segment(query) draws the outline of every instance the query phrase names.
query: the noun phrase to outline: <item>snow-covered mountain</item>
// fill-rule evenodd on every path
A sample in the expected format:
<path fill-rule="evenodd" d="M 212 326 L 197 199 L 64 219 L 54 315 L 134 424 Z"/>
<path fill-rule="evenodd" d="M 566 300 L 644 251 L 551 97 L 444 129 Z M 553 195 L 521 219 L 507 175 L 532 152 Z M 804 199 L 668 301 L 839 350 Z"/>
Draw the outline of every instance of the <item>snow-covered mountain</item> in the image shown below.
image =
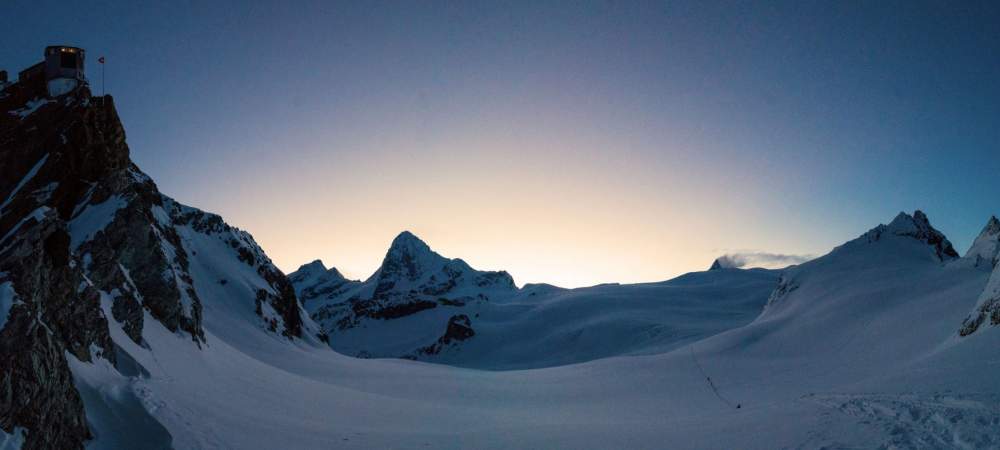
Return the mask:
<path fill-rule="evenodd" d="M 993 326 L 1000 325 L 1000 261 L 998 257 L 1000 253 L 1000 221 L 994 216 L 989 221 L 964 258 L 974 260 L 976 265 L 994 269 L 986 286 L 980 296 L 975 308 L 963 322 L 959 333 L 963 336 L 967 336 L 979 330 L 985 323 Z"/>
<path fill-rule="evenodd" d="M 609 356 L 658 352 L 750 322 L 759 313 L 777 281 L 777 272 L 765 270 L 718 269 L 708 273 L 694 273 L 667 282 L 630 285 L 609 284 L 579 289 L 567 289 L 538 285 L 517 289 L 507 272 L 476 272 L 460 259 L 446 259 L 410 232 L 403 232 L 393 241 L 380 269 L 364 283 L 346 280 L 336 269 L 326 269 L 319 260 L 305 265 L 288 276 L 313 319 L 323 326 L 332 348 L 344 354 L 368 358 L 401 357 L 468 367 L 492 369 L 538 368 L 587 361 Z"/>
<path fill-rule="evenodd" d="M 411 336 L 404 340 L 409 347 L 396 346 L 393 354 L 371 353 L 369 349 L 351 349 L 344 337 L 355 329 L 382 328 L 381 323 L 396 321 L 434 309 L 445 312 L 434 314 L 420 314 L 421 319 L 430 319 L 430 323 L 420 327 L 423 331 L 436 333 L 433 339 L 443 338 L 459 319 L 457 311 L 472 305 L 479 305 L 514 295 L 517 291 L 512 278 L 505 272 L 477 271 L 461 260 L 445 258 L 432 250 L 422 241 L 411 233 L 404 231 L 393 240 L 378 270 L 364 282 L 346 280 L 335 268 L 328 269 L 318 260 L 303 266 L 289 276 L 306 309 L 317 323 L 332 337 L 331 346 L 351 354 L 366 356 L 408 356 L 414 358 L 425 353 L 419 350 L 432 342 L 413 341 Z"/>
<path fill-rule="evenodd" d="M 992 266 L 996 266 L 1000 257 L 1000 219 L 992 216 L 980 234 L 974 241 L 972 245 L 964 257 L 975 259 L 977 263 Z"/>
<path fill-rule="evenodd" d="M 131 162 L 124 132 L 111 97 L 92 97 L 85 85 L 53 99 L 31 85 L 13 83 L 0 93 L 0 270 L 0 302 L 3 328 L 0 334 L 0 376 L 8 388 L 0 401 L 0 425 L 7 433 L 19 428 L 26 431 L 27 448 L 78 448 L 93 435 L 87 425 L 94 417 L 85 414 L 86 394 L 81 404 L 81 382 L 70 371 L 79 362 L 123 367 L 131 359 L 116 336 L 120 334 L 140 348 L 149 348 L 146 333 L 153 324 L 188 339 L 184 344 L 197 348 L 215 344 L 207 332 L 215 327 L 218 339 L 240 341 L 235 329 L 242 327 L 288 339 L 317 340 L 309 334 L 318 332 L 300 308 L 292 286 L 247 233 L 226 224 L 221 217 L 182 205 L 158 192 L 156 185 Z"/>
<path fill-rule="evenodd" d="M 547 285 L 516 287 L 505 272 L 477 272 L 462 261 L 439 256 L 408 232 L 396 238 L 377 273 L 364 282 L 345 280 L 337 271 L 313 262 L 286 279 L 248 235 L 214 216 L 166 198 L 129 159 L 125 135 L 110 97 L 93 98 L 84 86 L 55 99 L 14 82 L 0 92 L 0 387 L 0 447 L 36 449 L 209 448 L 660 448 L 666 443 L 675 448 L 1000 448 L 1000 396 L 997 315 L 1000 270 L 988 264 L 995 219 L 963 259 L 923 213 L 903 214 L 818 258 L 779 272 L 719 268 L 660 283 L 598 286 L 569 290 Z M 352 355 L 362 352 L 393 359 L 365 359 L 341 355 L 320 340 L 327 339 L 333 347 Z M 307 310 L 331 333 L 327 336 L 307 314 Z M 397 359 L 404 355 L 444 364 Z"/>
<path fill-rule="evenodd" d="M 970 259 L 948 256 L 939 234 L 921 214 L 912 214 L 876 228 L 814 260 L 787 270 L 768 307 L 749 322 L 643 355 L 610 358 L 532 370 L 484 371 L 394 359 L 357 359 L 312 346 L 292 345 L 267 333 L 247 334 L 239 349 L 221 343 L 199 350 L 157 325 L 144 335 L 152 350 L 139 349 L 130 339 L 123 346 L 150 375 L 134 384 L 150 414 L 162 423 L 178 448 L 234 447 L 239 448 L 387 448 L 512 448 L 659 448 L 666 441 L 674 448 L 992 448 L 1000 445 L 1000 435 L 991 424 L 1000 422 L 1000 402 L 995 353 L 1000 335 L 990 330 L 959 338 L 956 327 L 975 305 L 991 273 Z M 626 291 L 613 284 L 575 291 L 534 284 L 508 300 L 512 304 L 544 296 L 577 295 L 527 312 L 508 319 L 526 324 L 521 330 L 556 328 L 577 314 L 597 318 L 614 314 L 643 291 L 658 299 L 663 286 L 637 285 Z M 745 278 L 752 286 L 755 271 L 725 270 L 692 274 L 665 284 L 698 290 L 715 285 L 718 294 L 738 295 L 747 285 L 719 281 L 717 273 Z M 435 325 L 441 335 L 468 336 L 465 319 Z M 649 323 L 688 323 L 682 309 L 648 317 Z M 691 297 L 691 315 L 712 315 L 709 305 L 716 296 Z M 467 314 L 476 332 L 459 347 L 464 352 L 490 332 Z M 559 354 L 564 347 L 541 344 L 543 353 Z M 606 330 L 599 326 L 581 328 L 600 337 Z M 77 374 L 97 368 L 77 362 Z M 110 432 L 99 426 L 97 443 Z M 408 316 L 409 321 L 439 307 Z"/>
<path fill-rule="evenodd" d="M 347 279 L 335 268 L 326 268 L 320 260 L 316 260 L 310 263 L 303 265 L 296 271 L 288 275 L 288 279 L 293 285 L 300 301 L 311 309 L 315 309 L 332 300 L 340 299 L 348 292 L 359 286 L 362 282 Z"/>

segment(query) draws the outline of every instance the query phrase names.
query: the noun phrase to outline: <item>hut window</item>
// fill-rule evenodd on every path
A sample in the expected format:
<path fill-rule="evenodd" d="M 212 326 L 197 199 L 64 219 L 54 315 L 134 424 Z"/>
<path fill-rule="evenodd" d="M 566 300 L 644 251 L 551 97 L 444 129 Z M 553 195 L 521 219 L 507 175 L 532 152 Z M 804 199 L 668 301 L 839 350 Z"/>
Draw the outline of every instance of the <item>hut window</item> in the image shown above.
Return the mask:
<path fill-rule="evenodd" d="M 73 69 L 77 69 L 77 61 L 75 53 L 63 52 L 60 56 L 60 65 L 62 68 Z"/>

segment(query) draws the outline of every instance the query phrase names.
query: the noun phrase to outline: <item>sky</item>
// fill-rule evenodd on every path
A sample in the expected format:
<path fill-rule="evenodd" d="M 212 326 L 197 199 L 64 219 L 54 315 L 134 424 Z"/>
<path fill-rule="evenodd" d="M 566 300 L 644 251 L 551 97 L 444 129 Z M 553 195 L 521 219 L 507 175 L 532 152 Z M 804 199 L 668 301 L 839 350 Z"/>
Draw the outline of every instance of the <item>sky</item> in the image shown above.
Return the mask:
<path fill-rule="evenodd" d="M 92 90 L 114 95 L 135 163 L 155 180 L 162 192 L 186 204 L 223 215 L 228 223 L 249 231 L 283 271 L 319 258 L 353 278 L 364 279 L 377 269 L 394 235 L 409 229 L 446 257 L 460 257 L 479 269 L 510 271 L 517 283 L 546 282 L 572 287 L 601 283 L 655 281 L 706 268 L 720 255 L 769 255 L 781 261 L 821 254 L 906 210 L 922 209 L 963 253 L 992 214 L 1000 214 L 1000 9 L 1000 2 L 836 1 L 523 2 L 137 1 L 64 2 L 11 0 L 0 3 L 0 67 L 12 73 L 40 60 L 45 45 L 64 44 L 86 47 Z M 106 56 L 104 83 L 95 58 Z"/>

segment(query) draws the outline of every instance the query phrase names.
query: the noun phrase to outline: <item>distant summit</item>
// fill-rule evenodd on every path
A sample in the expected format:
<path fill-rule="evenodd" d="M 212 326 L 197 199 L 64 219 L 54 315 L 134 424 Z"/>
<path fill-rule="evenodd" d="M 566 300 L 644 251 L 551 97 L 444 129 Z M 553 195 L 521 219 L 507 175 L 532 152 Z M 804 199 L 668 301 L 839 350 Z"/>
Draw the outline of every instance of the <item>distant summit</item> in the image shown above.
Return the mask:
<path fill-rule="evenodd" d="M 989 264 L 993 267 L 993 271 L 977 302 L 976 307 L 963 322 L 959 332 L 960 336 L 967 336 L 979 330 L 986 322 L 993 326 L 1000 325 L 1000 221 L 994 215 L 989 221 L 966 255 L 965 258 L 975 258 L 977 266 Z"/>
<path fill-rule="evenodd" d="M 460 259 L 448 259 L 435 252 L 423 241 L 408 231 L 403 231 L 393 241 L 378 271 L 366 283 L 374 281 L 372 298 L 381 298 L 394 297 L 409 293 L 414 290 L 425 295 L 441 295 L 472 288 L 515 290 L 514 281 L 507 272 L 489 272 L 477 271 Z"/>
<path fill-rule="evenodd" d="M 993 266 L 997 265 L 1000 254 L 1000 221 L 993 215 L 989 220 L 966 254 L 966 258 L 973 258 L 977 260 L 976 264 L 989 264 Z"/>
<path fill-rule="evenodd" d="M 403 231 L 393 239 L 378 270 L 364 282 L 348 281 L 334 269 L 327 270 L 319 260 L 303 266 L 289 277 L 305 307 L 316 321 L 328 332 L 351 329 L 369 320 L 390 320 L 410 316 L 442 305 L 455 306 L 475 301 L 488 301 L 492 298 L 516 293 L 517 289 L 511 276 L 506 271 L 478 271 L 459 258 L 449 259 L 433 251 L 426 243 L 409 231 Z"/>
<path fill-rule="evenodd" d="M 298 277 L 300 281 L 307 278 L 321 278 L 346 281 L 346 278 L 335 268 L 326 268 L 322 261 L 318 259 L 303 265 L 292 274 Z M 293 276 L 290 275 L 290 281 Z"/>
<path fill-rule="evenodd" d="M 889 225 L 879 225 L 868 232 L 860 238 L 870 243 L 877 242 L 888 236 L 910 237 L 924 243 L 932 247 L 937 258 L 942 261 L 958 258 L 959 255 L 949 240 L 939 231 L 932 227 L 926 215 L 921 210 L 916 210 L 912 216 L 901 211 Z"/>

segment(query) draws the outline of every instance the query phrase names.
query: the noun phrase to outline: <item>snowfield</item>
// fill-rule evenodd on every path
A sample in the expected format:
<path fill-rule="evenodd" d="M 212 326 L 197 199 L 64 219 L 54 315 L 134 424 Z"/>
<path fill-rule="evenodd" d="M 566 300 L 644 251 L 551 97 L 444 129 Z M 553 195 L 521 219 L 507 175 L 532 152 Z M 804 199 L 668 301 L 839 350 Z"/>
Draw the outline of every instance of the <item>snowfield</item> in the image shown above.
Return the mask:
<path fill-rule="evenodd" d="M 398 359 L 360 359 L 336 353 L 321 342 L 288 338 L 263 331 L 232 291 L 206 291 L 218 278 L 253 279 L 221 259 L 204 258 L 192 274 L 205 307 L 205 343 L 201 346 L 149 319 L 143 333 L 148 349 L 134 343 L 112 322 L 112 338 L 133 365 L 71 362 L 96 437 L 88 448 L 427 448 L 967 448 L 1000 447 L 1000 330 L 988 324 L 964 339 L 957 334 L 961 323 L 975 308 L 993 268 L 955 255 L 917 216 L 901 216 L 818 259 L 785 270 L 766 305 L 740 292 L 759 289 L 759 278 L 772 272 L 731 270 L 693 274 L 663 283 L 555 292 L 535 305 L 520 296 L 483 310 L 499 318 L 483 321 L 484 337 L 491 327 L 508 327 L 480 344 L 473 336 L 461 350 L 476 355 L 461 360 L 467 366 L 553 365 L 596 357 L 589 362 L 526 370 L 482 370 Z M 606 340 L 617 343 L 630 335 L 640 342 L 655 322 L 673 330 L 690 321 L 693 329 L 673 332 L 680 337 L 635 346 L 615 344 L 583 356 L 561 354 L 563 326 L 597 335 L 579 349 Z M 200 255 L 222 254 L 209 243 L 190 238 L 184 246 Z M 763 309 L 755 319 L 745 320 L 754 305 Z M 735 308 L 727 317 L 714 302 Z M 659 298 L 670 305 L 650 307 Z M 503 335 L 515 342 L 505 347 Z"/>

